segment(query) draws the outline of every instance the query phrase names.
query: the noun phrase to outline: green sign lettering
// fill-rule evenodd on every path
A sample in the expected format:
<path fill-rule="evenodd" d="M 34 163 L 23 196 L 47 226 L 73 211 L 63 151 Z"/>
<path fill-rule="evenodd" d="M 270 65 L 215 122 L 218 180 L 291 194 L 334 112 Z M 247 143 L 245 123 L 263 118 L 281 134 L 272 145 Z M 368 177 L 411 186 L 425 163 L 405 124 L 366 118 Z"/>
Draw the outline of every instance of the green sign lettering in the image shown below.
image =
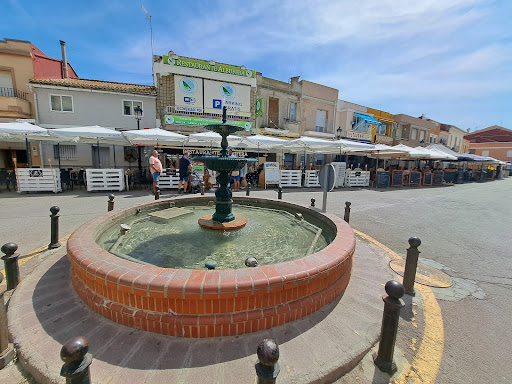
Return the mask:
<path fill-rule="evenodd" d="M 255 78 L 255 71 L 234 66 L 221 64 L 210 65 L 210 63 L 206 61 L 199 60 L 179 57 L 175 59 L 171 57 L 167 56 L 163 56 L 163 63 L 165 64 L 189 68 L 209 71 L 222 73 L 231 75 L 240 76 L 248 78 Z"/>
<path fill-rule="evenodd" d="M 192 126 L 204 126 L 210 124 L 217 124 L 221 123 L 221 120 L 214 119 L 202 118 L 183 116 L 169 115 L 165 115 L 165 124 L 187 125 Z M 252 123 L 245 121 L 227 121 L 227 124 L 235 125 L 240 127 L 245 130 L 252 130 Z"/>

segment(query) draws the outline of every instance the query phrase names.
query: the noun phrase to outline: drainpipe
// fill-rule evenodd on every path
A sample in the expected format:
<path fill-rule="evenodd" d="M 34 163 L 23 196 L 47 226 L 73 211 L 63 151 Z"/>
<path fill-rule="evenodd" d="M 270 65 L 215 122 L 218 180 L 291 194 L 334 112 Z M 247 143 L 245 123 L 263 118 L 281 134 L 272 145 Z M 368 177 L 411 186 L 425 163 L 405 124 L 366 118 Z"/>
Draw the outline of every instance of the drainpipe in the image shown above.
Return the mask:
<path fill-rule="evenodd" d="M 68 68 L 66 54 L 66 46 L 65 48 L 66 43 L 64 41 L 60 40 L 62 56 L 63 74 L 63 78 L 67 79 L 68 77 Z"/>

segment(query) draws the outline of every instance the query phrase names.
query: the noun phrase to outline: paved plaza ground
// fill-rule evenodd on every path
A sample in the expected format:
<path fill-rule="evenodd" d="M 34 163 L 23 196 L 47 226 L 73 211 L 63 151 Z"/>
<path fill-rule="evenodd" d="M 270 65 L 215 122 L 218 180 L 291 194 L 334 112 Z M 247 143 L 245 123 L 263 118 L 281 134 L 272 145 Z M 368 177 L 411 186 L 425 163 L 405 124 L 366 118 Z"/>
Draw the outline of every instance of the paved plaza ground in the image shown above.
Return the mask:
<path fill-rule="evenodd" d="M 432 288 L 442 313 L 441 329 L 434 328 L 444 346 L 436 383 L 512 382 L 512 369 L 507 363 L 507 356 L 512 355 L 512 346 L 501 341 L 511 338 L 511 332 L 507 324 L 512 312 L 509 296 L 512 272 L 508 236 L 512 228 L 510 197 L 512 190 L 512 178 L 493 182 L 421 189 L 411 188 L 381 190 L 369 189 L 339 189 L 328 194 L 327 211 L 343 217 L 346 200 L 352 203 L 350 224 L 357 230 L 372 237 L 376 242 L 369 242 L 361 237 L 359 241 L 384 260 L 393 251 L 404 258 L 409 236 L 418 236 L 422 241 L 420 258 L 424 264 L 450 275 L 453 281 L 452 288 Z M 56 194 L 20 195 L 3 191 L 0 195 L 0 207 L 1 243 L 17 242 L 20 254 L 24 255 L 49 243 L 50 207 L 57 204 L 61 209 L 60 237 L 68 235 L 82 223 L 107 211 L 108 193 L 88 193 L 83 189 Z M 408 303 L 410 310 L 402 316 L 397 344 L 399 356 L 409 363 L 416 363 L 415 356 L 421 348 L 425 327 L 423 295 L 419 295 Z M 378 382 L 378 376 L 367 357 L 347 376 L 338 382 L 343 383 L 362 382 Z M 146 190 L 115 193 L 115 209 L 124 208 L 155 199 Z M 283 200 L 307 204 L 311 198 L 316 198 L 316 205 L 321 207 L 322 193 L 317 189 L 285 189 Z M 277 198 L 277 190 L 253 190 L 252 196 Z M 30 260 L 21 271 L 37 270 L 37 261 Z M 173 197 L 171 192 L 163 191 L 162 198 Z M 388 248 L 378 246 L 378 241 Z"/>

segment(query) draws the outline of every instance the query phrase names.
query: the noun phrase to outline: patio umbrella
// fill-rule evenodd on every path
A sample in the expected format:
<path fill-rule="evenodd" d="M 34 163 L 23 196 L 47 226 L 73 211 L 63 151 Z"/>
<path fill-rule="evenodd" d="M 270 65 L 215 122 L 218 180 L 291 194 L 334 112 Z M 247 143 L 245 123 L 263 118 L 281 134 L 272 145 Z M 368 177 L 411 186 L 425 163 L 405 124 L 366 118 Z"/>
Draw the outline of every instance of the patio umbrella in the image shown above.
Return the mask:
<path fill-rule="evenodd" d="M 328 153 L 337 147 L 335 141 L 328 140 L 315 138 L 313 137 L 303 136 L 298 139 L 292 140 L 283 145 L 282 149 L 291 153 L 304 153 L 304 169 L 306 165 L 306 157 L 307 153 Z"/>
<path fill-rule="evenodd" d="M 188 144 L 209 143 L 212 150 L 214 143 L 217 148 L 220 144 L 222 139 L 221 135 L 215 132 L 209 131 L 205 131 L 207 132 L 195 133 L 188 136 Z M 235 144 L 240 142 L 244 139 L 242 137 L 234 135 L 230 135 L 227 137 L 228 143 Z"/>
<path fill-rule="evenodd" d="M 28 140 L 41 140 L 49 137 L 47 129 L 25 122 L 9 122 L 7 123 L 0 123 L 0 140 L 5 141 L 20 141 L 25 140 L 27 155 L 28 166 L 31 167 L 30 150 Z"/>
<path fill-rule="evenodd" d="M 87 126 L 64 128 L 58 128 L 49 130 L 50 135 L 65 138 L 72 138 L 79 143 L 90 144 L 97 144 L 98 148 L 98 164 L 101 169 L 101 161 L 99 151 L 100 142 L 104 144 L 128 146 L 130 144 L 121 133 L 112 128 L 100 127 L 102 126 Z M 115 149 L 114 152 L 114 166 L 116 166 L 115 161 Z"/>
<path fill-rule="evenodd" d="M 162 129 L 158 128 L 151 129 L 122 131 L 122 135 L 132 144 L 139 145 L 172 145 L 181 144 L 187 140 L 187 136 L 176 133 Z"/>
<path fill-rule="evenodd" d="M 258 159 L 260 154 L 260 149 L 269 150 L 279 148 L 289 142 L 288 140 L 281 139 L 273 137 L 261 135 L 253 135 L 255 136 L 250 136 L 243 139 L 243 143 L 250 147 L 255 145 L 257 147 Z"/>

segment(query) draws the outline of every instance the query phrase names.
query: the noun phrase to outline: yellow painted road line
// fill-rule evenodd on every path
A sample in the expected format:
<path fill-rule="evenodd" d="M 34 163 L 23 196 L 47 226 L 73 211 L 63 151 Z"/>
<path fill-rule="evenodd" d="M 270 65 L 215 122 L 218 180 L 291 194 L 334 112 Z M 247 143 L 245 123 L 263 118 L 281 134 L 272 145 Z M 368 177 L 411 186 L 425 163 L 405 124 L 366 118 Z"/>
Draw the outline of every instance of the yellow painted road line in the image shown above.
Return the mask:
<path fill-rule="evenodd" d="M 418 284 L 415 287 L 416 291 L 420 293 L 424 302 L 425 329 L 421 344 L 416 355 L 411 364 L 400 377 L 393 381 L 394 384 L 434 384 L 439 370 L 444 349 L 444 328 L 441 309 L 430 287 Z M 372 237 L 354 229 L 354 231 L 357 235 L 374 244 L 385 251 L 394 259 L 402 259 L 399 255 Z"/>
<path fill-rule="evenodd" d="M 48 245 L 44 245 L 27 254 L 27 255 L 20 256 L 18 259 L 18 266 L 20 266 L 31 259 L 38 254 L 48 249 Z M 68 235 L 58 240 L 59 243 L 66 241 L 69 237 L 71 235 Z M 0 272 L 1 273 L 5 276 L 5 271 L 3 268 Z"/>

